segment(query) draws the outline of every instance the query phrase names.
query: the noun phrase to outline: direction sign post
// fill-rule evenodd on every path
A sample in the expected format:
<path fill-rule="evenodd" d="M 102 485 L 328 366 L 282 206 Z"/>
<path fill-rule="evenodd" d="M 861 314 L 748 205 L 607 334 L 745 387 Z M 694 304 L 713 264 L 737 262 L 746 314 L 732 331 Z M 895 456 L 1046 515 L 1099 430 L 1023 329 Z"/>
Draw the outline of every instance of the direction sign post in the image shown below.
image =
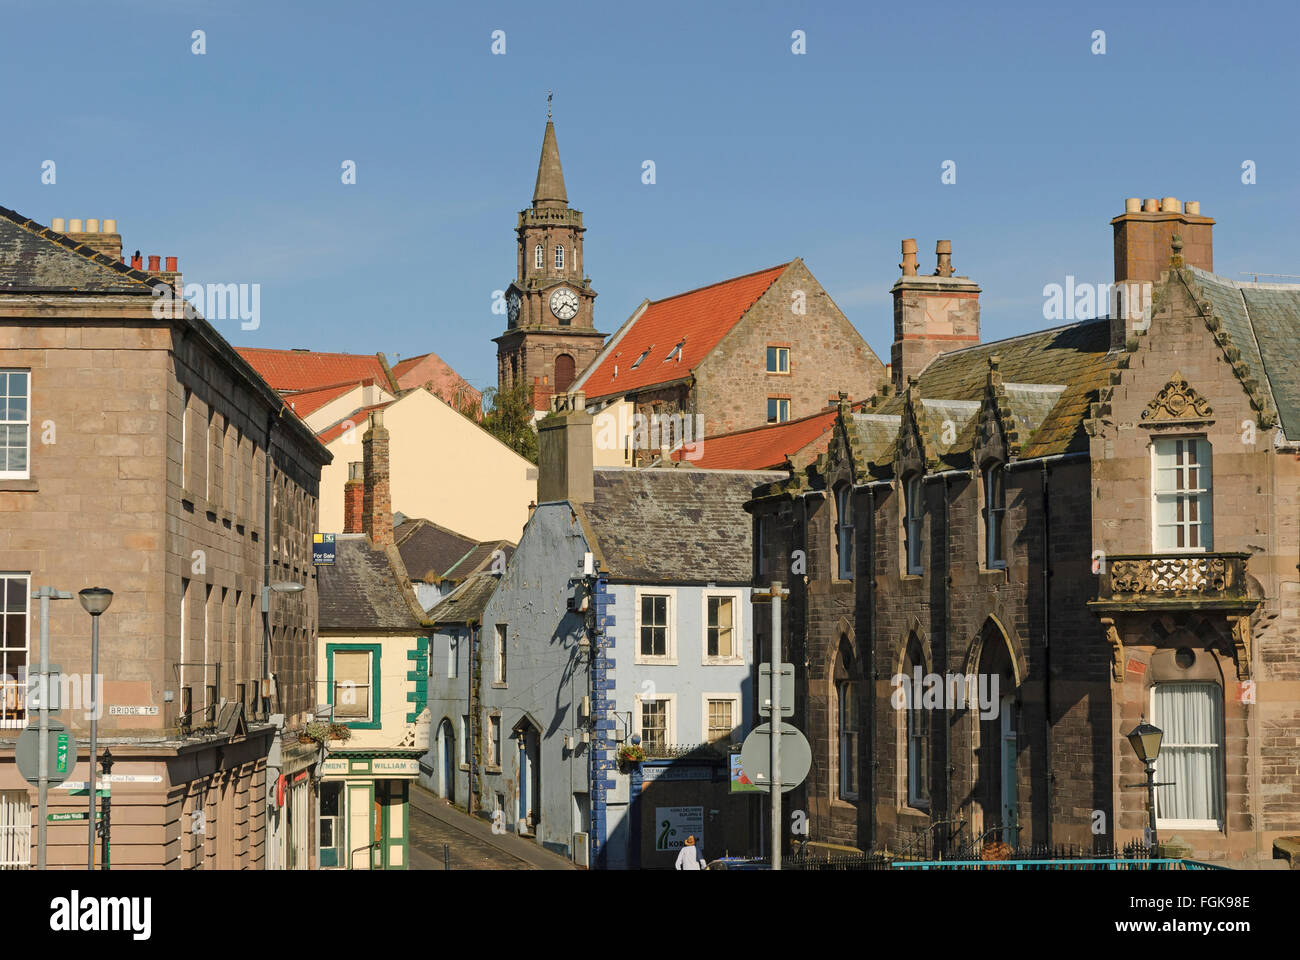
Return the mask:
<path fill-rule="evenodd" d="M 42 696 L 38 712 L 38 758 L 37 783 L 38 787 L 37 854 L 37 870 L 46 870 L 48 792 L 50 780 L 48 776 L 50 755 L 48 739 L 50 718 L 49 713 L 48 696 Z M 39 657 L 41 680 L 47 693 L 50 687 L 49 636 L 50 599 L 72 599 L 72 593 L 44 585 L 32 594 L 32 598 L 40 600 L 40 644 Z"/>
<path fill-rule="evenodd" d="M 781 845 L 783 829 L 781 806 L 782 785 L 781 774 L 780 736 L 773 736 L 770 743 L 771 823 L 771 865 L 773 870 L 781 870 Z M 773 581 L 767 592 L 755 592 L 751 597 L 757 602 L 770 602 L 772 610 L 771 642 L 769 676 L 782 677 L 781 649 L 782 645 L 781 622 L 781 599 L 789 595 L 779 581 Z M 771 683 L 770 714 L 778 721 L 784 714 L 781 698 L 783 682 Z"/>

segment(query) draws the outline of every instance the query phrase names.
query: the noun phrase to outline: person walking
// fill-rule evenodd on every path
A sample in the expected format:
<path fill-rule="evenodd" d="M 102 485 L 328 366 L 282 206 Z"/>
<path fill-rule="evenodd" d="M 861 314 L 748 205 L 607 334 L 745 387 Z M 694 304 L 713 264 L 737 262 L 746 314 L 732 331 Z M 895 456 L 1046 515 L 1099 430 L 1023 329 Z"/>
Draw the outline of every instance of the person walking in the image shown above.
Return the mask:
<path fill-rule="evenodd" d="M 675 870 L 704 870 L 703 859 L 693 834 L 686 838 L 685 844 L 681 849 L 676 861 Z"/>

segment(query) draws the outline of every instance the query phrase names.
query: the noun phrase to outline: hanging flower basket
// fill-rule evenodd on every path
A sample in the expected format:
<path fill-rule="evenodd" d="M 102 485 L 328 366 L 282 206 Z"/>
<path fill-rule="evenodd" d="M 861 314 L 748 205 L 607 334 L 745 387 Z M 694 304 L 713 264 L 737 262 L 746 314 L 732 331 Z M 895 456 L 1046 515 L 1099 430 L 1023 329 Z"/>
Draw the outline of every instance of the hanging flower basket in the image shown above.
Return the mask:
<path fill-rule="evenodd" d="M 646 754 L 642 746 L 631 744 L 624 744 L 618 749 L 617 758 L 620 769 L 624 771 L 643 762 L 646 758 Z"/>
<path fill-rule="evenodd" d="M 329 723 L 322 721 L 315 721 L 307 725 L 304 731 L 299 737 L 299 742 L 308 742 L 325 743 L 331 740 L 348 740 L 351 736 L 351 729 L 345 725 L 337 723 Z"/>

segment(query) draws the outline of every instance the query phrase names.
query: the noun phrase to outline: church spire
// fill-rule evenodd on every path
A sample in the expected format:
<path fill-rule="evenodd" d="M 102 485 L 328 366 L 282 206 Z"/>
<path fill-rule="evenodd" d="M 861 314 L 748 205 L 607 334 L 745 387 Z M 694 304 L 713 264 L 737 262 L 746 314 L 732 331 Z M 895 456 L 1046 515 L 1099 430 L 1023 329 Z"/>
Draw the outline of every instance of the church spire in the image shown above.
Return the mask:
<path fill-rule="evenodd" d="M 567 207 L 567 198 L 553 122 L 549 117 L 549 97 L 548 100 L 548 117 L 544 137 L 533 199 L 533 207 L 558 204 Z"/>

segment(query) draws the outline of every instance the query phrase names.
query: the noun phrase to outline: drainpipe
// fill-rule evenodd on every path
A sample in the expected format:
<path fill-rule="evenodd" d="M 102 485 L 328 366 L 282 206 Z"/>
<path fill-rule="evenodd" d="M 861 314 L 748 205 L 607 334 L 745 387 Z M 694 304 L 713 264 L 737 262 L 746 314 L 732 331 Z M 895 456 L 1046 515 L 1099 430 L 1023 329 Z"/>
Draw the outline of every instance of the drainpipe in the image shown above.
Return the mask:
<path fill-rule="evenodd" d="M 264 488 L 264 521 L 263 534 L 264 562 L 263 595 L 266 599 L 263 615 L 262 685 L 269 688 L 271 635 L 270 616 L 270 585 L 272 581 L 271 566 L 271 543 L 272 539 L 271 522 L 272 478 L 273 463 L 272 450 L 272 437 L 275 424 L 275 414 L 268 414 Z M 269 714 L 269 689 L 260 689 L 258 693 L 259 711 L 263 718 Z"/>
<path fill-rule="evenodd" d="M 1046 773 L 1045 841 L 1050 852 L 1052 842 L 1052 810 L 1054 773 L 1052 769 L 1052 717 L 1050 635 L 1051 595 L 1049 470 L 1048 463 L 1044 460 L 1041 466 L 1042 509 L 1043 519 L 1043 625 L 1042 629 L 1044 652 L 1044 726 Z"/>
<path fill-rule="evenodd" d="M 467 625 L 467 709 L 466 724 L 468 783 L 467 810 L 470 816 L 476 816 L 476 768 L 475 739 L 474 735 L 477 722 L 474 706 L 474 673 L 476 661 L 476 652 L 479 628 L 473 625 Z"/>
<path fill-rule="evenodd" d="M 944 609 L 943 613 L 944 637 L 943 659 L 945 672 L 950 669 L 951 625 L 952 607 L 951 594 L 952 588 L 951 569 L 952 565 L 950 527 L 951 512 L 950 503 L 950 478 L 954 472 L 946 472 L 943 477 L 944 513 L 943 533 L 944 537 Z M 951 732 L 951 710 L 946 697 L 943 709 L 944 725 L 944 819 L 952 823 L 952 773 L 950 748 Z M 951 840 L 950 835 L 945 838 L 945 854 Z"/>
<path fill-rule="evenodd" d="M 875 660 L 876 622 L 874 579 L 874 527 L 875 503 L 874 488 L 868 488 L 868 531 L 866 575 L 867 579 L 868 634 L 867 641 L 867 676 L 871 684 L 869 701 L 871 705 L 870 734 L 868 738 L 868 760 L 870 805 L 868 812 L 868 853 L 874 853 L 876 843 L 875 803 L 876 771 L 876 692 L 877 682 Z"/>

